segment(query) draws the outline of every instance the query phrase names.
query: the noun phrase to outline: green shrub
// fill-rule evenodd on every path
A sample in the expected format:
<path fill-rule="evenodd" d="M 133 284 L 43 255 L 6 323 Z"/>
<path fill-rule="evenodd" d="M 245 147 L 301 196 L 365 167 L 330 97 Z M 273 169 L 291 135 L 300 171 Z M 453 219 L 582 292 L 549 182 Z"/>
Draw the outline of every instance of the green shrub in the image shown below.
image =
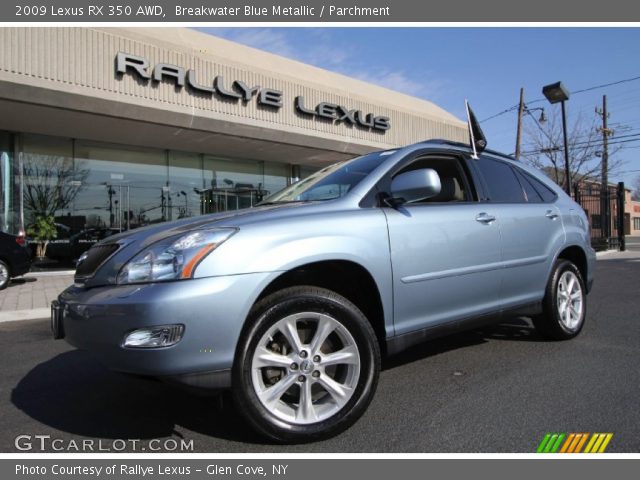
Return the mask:
<path fill-rule="evenodd" d="M 44 258 L 49 241 L 57 237 L 57 230 L 55 225 L 54 216 L 40 216 L 36 218 L 35 223 L 26 230 L 27 235 L 33 239 L 37 243 L 36 256 L 39 258 Z"/>

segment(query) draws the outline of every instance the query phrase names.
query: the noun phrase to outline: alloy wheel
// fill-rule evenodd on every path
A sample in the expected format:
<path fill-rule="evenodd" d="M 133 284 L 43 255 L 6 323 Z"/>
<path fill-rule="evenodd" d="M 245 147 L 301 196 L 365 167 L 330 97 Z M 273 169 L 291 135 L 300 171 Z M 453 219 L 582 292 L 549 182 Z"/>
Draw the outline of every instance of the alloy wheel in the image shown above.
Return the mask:
<path fill-rule="evenodd" d="M 583 313 L 583 294 L 580 282 L 575 273 L 571 271 L 565 271 L 561 276 L 558 282 L 557 291 L 557 307 L 559 317 L 562 323 L 567 329 L 572 330 L 578 327 L 582 319 Z"/>
<path fill-rule="evenodd" d="M 3 285 L 8 282 L 9 278 L 9 272 L 7 268 L 4 264 L 0 262 L 0 285 Z"/>
<path fill-rule="evenodd" d="M 323 421 L 333 416 L 345 406 L 354 394 L 360 376 L 361 360 L 355 339 L 343 324 L 329 315 L 315 312 L 303 312 L 289 315 L 277 321 L 264 333 L 253 352 L 251 371 L 253 388 L 262 405 L 275 416 L 293 424 L 303 425 Z"/>

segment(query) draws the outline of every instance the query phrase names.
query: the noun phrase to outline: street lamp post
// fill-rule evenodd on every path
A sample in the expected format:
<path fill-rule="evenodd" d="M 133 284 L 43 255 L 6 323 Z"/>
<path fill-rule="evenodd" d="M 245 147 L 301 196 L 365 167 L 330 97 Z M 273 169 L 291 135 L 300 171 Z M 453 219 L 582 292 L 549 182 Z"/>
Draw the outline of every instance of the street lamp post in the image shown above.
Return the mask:
<path fill-rule="evenodd" d="M 568 195 L 571 195 L 571 179 L 569 163 L 569 156 L 567 132 L 566 115 L 565 101 L 569 99 L 570 93 L 562 83 L 563 82 L 556 82 L 556 83 L 544 86 L 542 90 L 543 94 L 551 104 L 561 103 L 564 147 L 565 167 L 565 190 Z"/>
<path fill-rule="evenodd" d="M 184 191 L 180 191 L 180 192 L 183 196 L 185 199 L 185 215 L 186 217 L 190 216 L 189 213 L 188 196 L 186 192 Z"/>

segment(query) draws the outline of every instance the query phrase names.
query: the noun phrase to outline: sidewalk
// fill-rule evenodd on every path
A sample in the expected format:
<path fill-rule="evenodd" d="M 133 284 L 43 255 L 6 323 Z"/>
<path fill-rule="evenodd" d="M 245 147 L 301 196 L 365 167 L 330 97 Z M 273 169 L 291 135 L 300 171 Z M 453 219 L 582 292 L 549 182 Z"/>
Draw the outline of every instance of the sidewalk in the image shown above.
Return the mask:
<path fill-rule="evenodd" d="M 73 274 L 69 272 L 41 273 L 30 273 L 22 277 L 14 279 L 5 290 L 0 291 L 0 322 L 29 319 L 45 318 L 50 316 L 50 303 L 66 288 L 73 283 Z"/>
<path fill-rule="evenodd" d="M 0 292 L 0 323 L 11 321 L 46 318 L 50 317 L 50 303 L 66 288 L 73 283 L 73 272 L 67 271 L 65 272 L 34 272 L 13 280 L 7 288 Z M 630 250 L 623 252 L 610 250 L 597 253 L 598 260 L 635 259 L 640 260 L 640 250 Z"/>

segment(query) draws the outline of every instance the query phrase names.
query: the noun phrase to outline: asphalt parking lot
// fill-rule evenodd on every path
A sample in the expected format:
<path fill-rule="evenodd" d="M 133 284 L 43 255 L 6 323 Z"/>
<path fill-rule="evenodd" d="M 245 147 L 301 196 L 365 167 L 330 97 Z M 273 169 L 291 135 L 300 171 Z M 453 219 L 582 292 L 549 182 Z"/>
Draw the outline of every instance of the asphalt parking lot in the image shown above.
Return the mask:
<path fill-rule="evenodd" d="M 630 254 L 609 254 L 598 261 L 595 287 L 589 297 L 589 309 L 586 327 L 577 339 L 567 342 L 546 342 L 539 338 L 526 319 L 513 319 L 501 325 L 426 343 L 401 355 L 386 360 L 375 399 L 364 417 L 347 432 L 324 442 L 294 446 L 268 444 L 251 432 L 228 399 L 195 396 L 158 382 L 146 381 L 109 372 L 88 355 L 50 338 L 48 319 L 0 323 L 0 348 L 3 371 L 0 381 L 0 452 L 16 452 L 16 436 L 31 435 L 33 452 L 41 452 L 37 435 L 59 440 L 58 449 L 94 438 L 93 449 L 122 448 L 115 440 L 140 439 L 135 445 L 138 451 L 149 451 L 152 439 L 173 439 L 177 442 L 153 444 L 168 449 L 181 440 L 191 441 L 195 452 L 534 452 L 546 432 L 612 432 L 614 436 L 606 452 L 640 452 L 640 296 L 640 241 L 629 241 Z M 54 451 L 50 440 L 45 451 Z M 135 448 L 127 443 L 126 450 Z"/>

